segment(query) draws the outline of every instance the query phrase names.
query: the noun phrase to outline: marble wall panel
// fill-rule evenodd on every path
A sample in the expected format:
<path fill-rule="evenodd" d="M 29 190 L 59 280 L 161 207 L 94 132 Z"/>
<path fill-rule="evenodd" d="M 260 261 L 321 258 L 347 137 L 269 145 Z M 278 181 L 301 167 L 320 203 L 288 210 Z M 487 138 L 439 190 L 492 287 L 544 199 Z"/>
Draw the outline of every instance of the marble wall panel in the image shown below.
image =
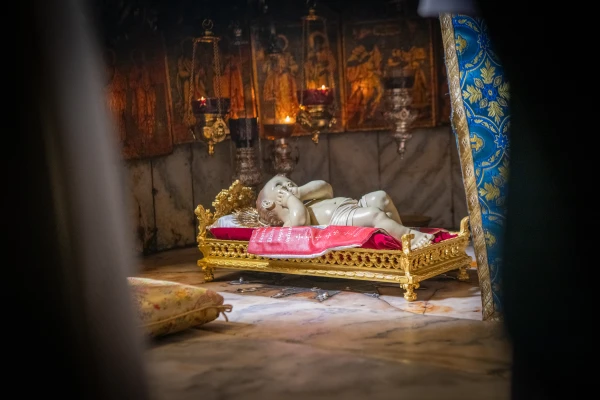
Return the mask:
<path fill-rule="evenodd" d="M 173 153 L 165 157 L 154 158 L 152 162 L 153 168 L 153 181 L 157 235 L 157 249 L 162 250 L 177 247 L 183 247 L 195 243 L 195 226 L 191 171 L 191 150 L 189 146 L 179 146 L 174 149 Z"/>
<path fill-rule="evenodd" d="M 192 214 L 197 204 L 212 209 L 212 203 L 217 195 L 221 190 L 229 187 L 233 181 L 234 167 L 234 149 L 230 140 L 227 140 L 216 145 L 214 154 L 209 156 L 206 145 L 195 143 L 190 144 L 192 152 L 192 174 L 193 200 Z"/>
<path fill-rule="evenodd" d="M 137 160 L 124 163 L 123 175 L 125 178 L 126 182 L 124 191 L 128 197 L 129 212 L 134 242 L 134 250 L 136 254 L 149 254 L 156 251 L 156 231 L 154 211 L 154 204 L 152 184 L 152 169 L 150 161 L 146 160 Z"/>
<path fill-rule="evenodd" d="M 391 196 L 401 214 L 412 214 L 423 215 L 431 217 L 430 226 L 445 228 L 453 228 L 452 190 L 449 143 L 450 139 L 448 128 L 420 129 L 415 131 L 412 138 L 406 142 L 406 151 L 403 159 L 398 155 L 396 144 L 390 133 L 379 133 L 379 164 L 381 188 Z"/>
<path fill-rule="evenodd" d="M 327 136 L 323 135 L 320 139 L 319 143 L 315 145 L 310 136 L 292 137 L 289 144 L 293 147 L 292 156 L 297 158 L 297 162 L 289 178 L 300 185 L 312 180 L 321 179 L 329 181 L 329 142 Z M 272 166 L 272 159 L 271 154 L 273 150 L 273 142 L 265 139 L 261 140 L 262 152 L 262 160 L 263 182 L 265 182 L 277 173 Z"/>
<path fill-rule="evenodd" d="M 306 136 L 294 138 L 292 142 L 296 145 L 299 154 L 298 163 L 289 177 L 300 185 L 312 180 L 321 180 L 330 181 L 329 160 L 329 136 L 323 134 L 317 144 L 312 141 L 310 136 Z"/>
<path fill-rule="evenodd" d="M 365 193 L 381 189 L 379 177 L 378 133 L 360 133 L 333 134 L 329 135 L 329 181 L 333 187 L 335 195 L 359 199 Z"/>

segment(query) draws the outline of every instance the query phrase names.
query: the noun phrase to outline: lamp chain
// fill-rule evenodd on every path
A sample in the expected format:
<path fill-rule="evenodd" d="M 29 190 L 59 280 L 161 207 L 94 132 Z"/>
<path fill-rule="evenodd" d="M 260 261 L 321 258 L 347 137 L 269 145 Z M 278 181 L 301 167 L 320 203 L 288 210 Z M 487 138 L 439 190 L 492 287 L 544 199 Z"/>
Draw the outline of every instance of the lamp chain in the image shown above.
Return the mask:
<path fill-rule="evenodd" d="M 300 93 L 300 105 L 303 106 L 303 101 L 304 89 L 306 89 L 306 83 L 305 60 L 305 52 L 307 51 L 306 46 L 306 40 L 307 30 L 310 30 L 307 26 L 309 23 L 307 18 L 303 18 L 302 23 L 302 29 L 301 46 L 302 50 L 301 55 L 301 81 L 302 87 Z"/>
<path fill-rule="evenodd" d="M 196 123 L 195 118 L 192 113 L 192 101 L 194 97 L 195 91 L 195 72 L 196 66 L 195 62 L 197 45 L 197 39 L 194 37 L 192 45 L 192 52 L 191 69 L 189 89 L 188 103 L 186 108 L 187 110 L 185 117 L 187 124 L 190 128 L 190 131 L 194 139 L 197 140 L 194 130 L 193 126 Z"/>
<path fill-rule="evenodd" d="M 248 116 L 247 103 L 245 94 L 244 90 L 243 97 L 244 115 L 245 119 L 246 139 L 247 146 L 250 148 L 249 143 L 251 136 L 251 125 L 250 120 Z M 242 66 L 243 64 L 242 52 L 241 47 L 241 43 L 237 45 L 238 49 L 238 68 L 240 68 L 240 75 L 243 70 Z"/>
<path fill-rule="evenodd" d="M 215 72 L 217 76 L 217 81 L 215 90 L 215 94 L 217 98 L 217 105 L 219 117 L 222 113 L 221 104 L 221 66 L 219 54 L 218 44 L 218 40 L 213 40 L 213 52 Z"/>
<path fill-rule="evenodd" d="M 327 51 L 331 52 L 332 51 L 330 46 L 328 29 L 327 24 L 327 19 L 323 17 L 322 17 L 324 33 L 325 45 L 327 49 Z M 331 88 L 334 89 L 336 85 L 335 84 L 335 76 L 333 76 L 331 80 Z"/>

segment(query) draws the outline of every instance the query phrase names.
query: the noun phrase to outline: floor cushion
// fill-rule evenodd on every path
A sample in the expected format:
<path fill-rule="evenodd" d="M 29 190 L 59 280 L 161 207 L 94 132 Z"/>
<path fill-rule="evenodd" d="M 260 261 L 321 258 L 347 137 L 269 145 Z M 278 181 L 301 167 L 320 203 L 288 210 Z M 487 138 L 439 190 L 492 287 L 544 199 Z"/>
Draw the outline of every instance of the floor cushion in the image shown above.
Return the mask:
<path fill-rule="evenodd" d="M 226 312 L 230 312 L 233 306 L 224 304 L 224 297 L 212 290 L 175 282 L 136 277 L 129 277 L 128 282 L 133 294 L 136 307 L 142 327 L 146 333 L 152 337 L 162 336 L 205 324 L 214 320 L 222 313 L 227 321 Z"/>

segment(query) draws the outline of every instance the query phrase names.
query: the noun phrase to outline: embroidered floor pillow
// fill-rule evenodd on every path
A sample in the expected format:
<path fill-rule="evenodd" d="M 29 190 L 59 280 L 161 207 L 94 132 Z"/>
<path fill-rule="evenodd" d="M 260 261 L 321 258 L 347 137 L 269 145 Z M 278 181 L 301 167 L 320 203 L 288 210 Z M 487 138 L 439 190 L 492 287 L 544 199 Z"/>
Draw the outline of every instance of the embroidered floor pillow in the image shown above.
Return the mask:
<path fill-rule="evenodd" d="M 233 306 L 224 304 L 224 298 L 216 292 L 208 289 L 174 282 L 136 277 L 129 277 L 128 282 L 133 294 L 135 304 L 142 327 L 146 333 L 152 337 L 162 336 L 205 324 L 214 320 L 222 313 L 227 321 L 226 312 L 230 312 Z"/>

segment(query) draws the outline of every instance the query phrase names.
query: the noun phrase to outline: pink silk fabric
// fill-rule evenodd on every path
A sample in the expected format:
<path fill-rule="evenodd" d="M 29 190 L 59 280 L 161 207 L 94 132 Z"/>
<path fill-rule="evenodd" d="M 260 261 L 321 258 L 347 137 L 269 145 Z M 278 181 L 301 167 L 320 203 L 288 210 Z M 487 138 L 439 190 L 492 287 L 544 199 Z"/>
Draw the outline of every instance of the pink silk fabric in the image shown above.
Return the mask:
<path fill-rule="evenodd" d="M 226 240 L 249 241 L 248 252 L 257 255 L 286 257 L 312 257 L 324 254 L 332 250 L 358 247 L 367 249 L 386 250 L 402 250 L 402 243 L 383 231 L 375 228 L 340 226 L 329 226 L 322 228 L 311 226 L 295 227 L 237 228 L 211 228 L 210 232 L 217 239 Z M 414 228 L 424 232 L 434 234 L 433 244 L 458 236 L 444 229 L 438 228 Z"/>

